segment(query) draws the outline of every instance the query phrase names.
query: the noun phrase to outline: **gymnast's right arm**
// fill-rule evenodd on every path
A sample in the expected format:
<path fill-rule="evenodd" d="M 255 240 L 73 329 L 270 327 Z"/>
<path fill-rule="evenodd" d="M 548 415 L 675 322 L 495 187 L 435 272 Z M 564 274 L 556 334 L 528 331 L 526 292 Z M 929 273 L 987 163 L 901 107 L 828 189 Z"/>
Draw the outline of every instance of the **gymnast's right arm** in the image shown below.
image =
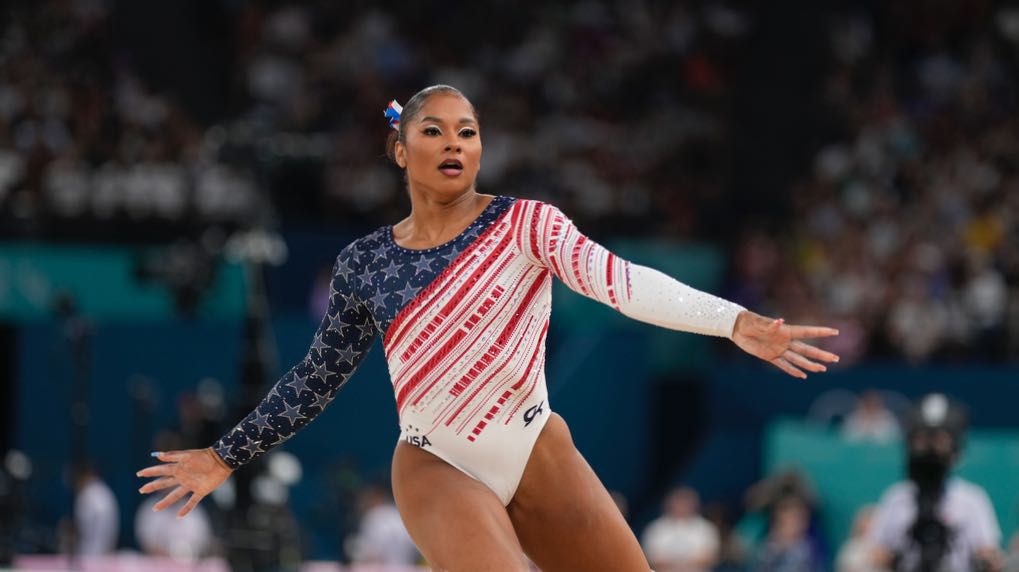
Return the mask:
<path fill-rule="evenodd" d="M 378 332 L 370 314 L 355 292 L 352 249 L 345 249 L 337 259 L 332 276 L 329 307 L 315 335 L 310 349 L 306 356 L 278 381 L 258 406 L 210 448 L 159 453 L 154 454 L 163 464 L 143 469 L 137 476 L 160 478 L 143 486 L 139 492 L 149 493 L 176 485 L 175 489 L 154 506 L 157 511 L 173 504 L 190 492 L 191 498 L 178 514 L 184 516 L 204 497 L 226 480 L 232 471 L 287 440 L 321 414 L 340 389 L 354 373 L 372 345 Z"/>

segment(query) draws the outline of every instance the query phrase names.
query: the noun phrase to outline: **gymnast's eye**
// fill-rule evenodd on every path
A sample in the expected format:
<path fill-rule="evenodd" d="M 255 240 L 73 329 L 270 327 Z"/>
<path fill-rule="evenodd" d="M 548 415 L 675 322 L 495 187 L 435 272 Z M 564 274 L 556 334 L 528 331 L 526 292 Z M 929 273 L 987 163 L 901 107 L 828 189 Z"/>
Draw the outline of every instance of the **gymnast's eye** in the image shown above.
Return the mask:
<path fill-rule="evenodd" d="M 465 138 L 469 138 L 473 137 L 477 135 L 477 131 L 472 128 L 465 128 L 460 131 L 460 136 Z"/>
<path fill-rule="evenodd" d="M 441 132 L 436 126 L 430 126 L 423 129 L 421 132 L 427 136 L 437 136 L 441 134 Z"/>

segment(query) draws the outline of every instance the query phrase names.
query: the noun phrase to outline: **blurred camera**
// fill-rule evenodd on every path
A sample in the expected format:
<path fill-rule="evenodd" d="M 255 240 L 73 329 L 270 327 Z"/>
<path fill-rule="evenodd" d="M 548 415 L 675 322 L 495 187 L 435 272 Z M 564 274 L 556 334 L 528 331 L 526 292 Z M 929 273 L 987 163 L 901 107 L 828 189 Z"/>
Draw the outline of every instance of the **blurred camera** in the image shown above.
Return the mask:
<path fill-rule="evenodd" d="M 911 412 L 907 427 L 907 467 L 908 477 L 916 486 L 916 517 L 909 529 L 910 538 L 919 549 L 920 556 L 917 571 L 922 572 L 936 572 L 942 569 L 942 562 L 953 541 L 953 531 L 943 520 L 938 510 L 945 492 L 947 478 L 961 451 L 967 420 L 966 414 L 960 406 L 953 403 L 943 394 L 932 394 L 923 398 Z"/>

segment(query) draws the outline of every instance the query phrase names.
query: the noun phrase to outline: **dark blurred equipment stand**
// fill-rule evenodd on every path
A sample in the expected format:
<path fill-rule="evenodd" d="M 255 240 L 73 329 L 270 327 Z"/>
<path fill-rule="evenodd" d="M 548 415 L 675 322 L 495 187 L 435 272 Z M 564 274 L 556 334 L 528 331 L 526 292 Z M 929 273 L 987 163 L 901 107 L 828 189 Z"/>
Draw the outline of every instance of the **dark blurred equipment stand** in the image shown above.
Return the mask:
<path fill-rule="evenodd" d="M 0 522 L 0 566 L 11 566 L 15 555 L 34 530 L 30 530 L 26 521 L 28 490 L 27 482 L 32 472 L 32 464 L 25 454 L 15 449 L 8 449 L 0 460 Z"/>
<path fill-rule="evenodd" d="M 244 341 L 240 366 L 241 399 L 236 402 L 236 409 L 228 418 L 231 423 L 244 417 L 259 404 L 274 380 L 272 376 L 278 369 L 276 347 L 270 328 L 270 316 L 264 273 L 265 265 L 281 265 L 287 257 L 287 247 L 281 236 L 276 232 L 277 218 L 267 182 L 272 160 L 265 150 L 246 142 L 226 143 L 219 151 L 220 160 L 251 169 L 257 191 L 249 229 L 234 233 L 226 243 L 224 253 L 226 259 L 243 264 L 246 292 Z M 224 540 L 227 551 L 226 556 L 234 572 L 297 571 L 302 559 L 298 526 L 285 500 L 267 498 L 260 485 L 275 482 L 268 470 L 266 455 L 233 473 L 237 500 L 227 518 L 229 524 Z"/>
<path fill-rule="evenodd" d="M 297 570 L 301 561 L 299 530 L 287 505 L 268 501 L 256 492 L 260 481 L 268 479 L 265 456 L 233 473 L 237 498 L 234 508 L 228 515 L 228 527 L 224 541 L 227 548 L 227 557 L 233 572 L 259 572 Z M 278 361 L 269 323 L 269 311 L 263 269 L 266 264 L 280 264 L 286 258 L 286 247 L 279 235 L 257 228 L 248 232 L 235 234 L 226 245 L 226 257 L 243 263 L 245 271 L 246 305 L 244 340 L 240 370 L 242 393 L 234 415 L 228 416 L 232 420 L 241 419 L 259 404 L 265 394 Z"/>
<path fill-rule="evenodd" d="M 16 406 L 16 394 L 15 371 L 17 358 L 16 351 L 16 329 L 12 326 L 0 322 L 0 452 L 9 450 L 14 444 L 14 425 Z"/>
<path fill-rule="evenodd" d="M 195 240 L 181 240 L 163 249 L 148 252 L 137 260 L 135 276 L 139 281 L 159 283 L 169 289 L 180 316 L 191 319 L 197 315 L 204 295 L 215 282 L 220 261 L 224 259 L 244 266 L 246 293 L 242 353 L 239 371 L 241 395 L 226 421 L 231 424 L 242 418 L 260 403 L 272 381 L 271 376 L 277 369 L 276 348 L 270 329 L 270 317 L 263 270 L 266 264 L 280 265 L 287 256 L 285 243 L 278 234 L 265 230 L 272 216 L 272 208 L 265 203 L 252 229 L 237 232 L 228 237 L 217 227 L 209 227 Z M 285 503 L 272 502 L 255 493 L 261 478 L 268 478 L 266 463 L 260 458 L 232 475 L 236 499 L 226 510 L 222 539 L 228 561 L 234 572 L 277 572 L 297 569 L 301 560 L 298 527 Z"/>
<path fill-rule="evenodd" d="M 13 423 L 16 399 L 14 378 L 15 348 L 15 333 L 13 328 L 0 324 L 0 455 L 7 455 L 13 452 Z M 0 566 L 10 566 L 16 549 L 17 533 L 21 526 L 21 519 L 23 515 L 24 489 L 4 465 L 0 465 Z"/>
<path fill-rule="evenodd" d="M 136 280 L 145 283 L 157 283 L 165 285 L 171 291 L 177 312 L 187 318 L 193 318 L 204 295 L 215 282 L 217 265 L 223 242 L 223 233 L 215 228 L 209 228 L 196 240 L 180 240 L 165 248 L 145 253 L 136 262 L 134 270 Z"/>
<path fill-rule="evenodd" d="M 91 363 L 91 351 L 90 342 L 93 331 L 90 323 L 80 315 L 74 297 L 66 292 L 57 295 L 53 306 L 54 312 L 60 320 L 62 336 L 71 356 L 72 374 L 70 391 L 69 434 L 71 465 L 70 475 L 73 481 L 88 466 L 88 433 L 90 421 L 90 413 L 88 399 Z M 77 539 L 80 535 L 78 530 L 69 536 L 68 555 L 71 570 L 78 570 L 77 553 Z M 77 486 L 72 481 L 70 513 L 73 523 L 77 497 Z"/>

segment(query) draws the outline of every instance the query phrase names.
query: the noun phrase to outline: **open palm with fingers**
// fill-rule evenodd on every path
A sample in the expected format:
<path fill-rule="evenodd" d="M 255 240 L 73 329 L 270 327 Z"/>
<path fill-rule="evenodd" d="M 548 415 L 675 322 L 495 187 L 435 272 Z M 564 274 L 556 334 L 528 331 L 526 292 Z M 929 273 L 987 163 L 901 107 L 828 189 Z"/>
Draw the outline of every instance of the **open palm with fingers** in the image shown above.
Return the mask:
<path fill-rule="evenodd" d="M 749 311 L 742 311 L 738 317 L 733 330 L 732 340 L 746 352 L 770 363 L 792 376 L 800 378 L 807 378 L 804 370 L 812 372 L 824 372 L 827 368 L 822 362 L 834 363 L 840 359 L 837 355 L 820 349 L 803 342 L 802 339 L 836 336 L 839 332 L 833 328 L 814 326 L 786 325 L 782 319 L 768 318 Z"/>
<path fill-rule="evenodd" d="M 178 514 L 179 518 L 185 516 L 206 496 L 219 486 L 231 475 L 232 471 L 211 448 L 163 452 L 154 455 L 164 463 L 146 468 L 136 474 L 140 477 L 159 477 L 139 488 L 139 492 L 146 494 L 173 487 L 169 494 L 154 505 L 154 510 L 162 510 L 172 505 L 190 493 L 191 497 Z"/>

